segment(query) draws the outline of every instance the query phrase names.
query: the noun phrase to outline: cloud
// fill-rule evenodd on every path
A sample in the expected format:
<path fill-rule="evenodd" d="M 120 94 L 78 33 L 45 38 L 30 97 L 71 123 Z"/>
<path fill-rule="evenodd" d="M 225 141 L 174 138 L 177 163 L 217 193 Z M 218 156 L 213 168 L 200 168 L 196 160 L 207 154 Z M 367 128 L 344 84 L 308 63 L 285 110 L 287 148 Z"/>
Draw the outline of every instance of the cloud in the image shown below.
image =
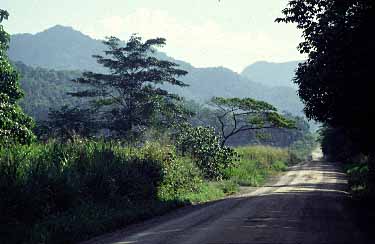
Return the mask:
<path fill-rule="evenodd" d="M 262 31 L 233 31 L 225 29 L 217 23 L 209 19 L 199 24 L 194 24 L 187 21 L 182 21 L 171 15 L 166 11 L 142 8 L 137 10 L 126 16 L 110 16 L 106 18 L 98 20 L 95 30 L 90 32 L 101 39 L 104 36 L 113 35 L 126 40 L 132 33 L 137 33 L 144 38 L 165 37 L 167 40 L 167 45 L 163 50 L 173 57 L 187 61 L 198 67 L 207 66 L 224 66 L 240 71 L 250 63 L 261 60 L 278 61 L 288 60 L 298 58 L 298 54 L 295 50 L 296 43 L 291 43 L 290 39 L 278 38 L 269 33 Z"/>
<path fill-rule="evenodd" d="M 119 16 L 110 16 L 110 17 L 103 19 L 99 20 L 99 27 L 100 27 L 108 33 L 110 33 L 107 35 L 111 35 L 116 36 L 122 34 L 124 29 L 124 25 L 125 23 L 123 18 Z"/>

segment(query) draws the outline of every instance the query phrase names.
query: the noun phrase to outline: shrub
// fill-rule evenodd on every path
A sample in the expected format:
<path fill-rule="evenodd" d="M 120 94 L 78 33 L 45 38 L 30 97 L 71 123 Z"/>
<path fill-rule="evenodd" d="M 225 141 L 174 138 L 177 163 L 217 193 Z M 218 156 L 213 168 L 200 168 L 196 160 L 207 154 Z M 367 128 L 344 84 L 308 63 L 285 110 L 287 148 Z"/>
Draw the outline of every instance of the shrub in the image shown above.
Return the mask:
<path fill-rule="evenodd" d="M 228 147 L 220 145 L 219 138 L 216 136 L 213 128 L 199 127 L 183 126 L 181 130 L 177 135 L 176 142 L 178 150 L 184 155 L 189 154 L 187 155 L 191 156 L 203 174 L 206 179 L 219 180 L 223 178 L 225 169 L 233 166 L 237 158 L 234 150 Z"/>
<path fill-rule="evenodd" d="M 164 180 L 159 189 L 159 198 L 164 200 L 168 200 L 184 198 L 184 194 L 195 193 L 199 191 L 203 183 L 203 178 L 200 171 L 192 161 L 188 158 L 177 158 L 167 163 L 164 168 L 165 172 L 165 176 Z"/>

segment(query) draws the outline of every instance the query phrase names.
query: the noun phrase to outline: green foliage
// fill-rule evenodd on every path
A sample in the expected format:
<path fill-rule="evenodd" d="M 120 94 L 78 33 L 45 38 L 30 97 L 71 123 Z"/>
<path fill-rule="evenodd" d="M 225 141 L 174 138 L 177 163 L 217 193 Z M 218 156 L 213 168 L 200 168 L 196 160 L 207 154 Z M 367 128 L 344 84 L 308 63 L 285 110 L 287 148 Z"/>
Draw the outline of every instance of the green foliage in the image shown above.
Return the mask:
<path fill-rule="evenodd" d="M 203 179 L 201 171 L 197 167 L 190 158 L 178 158 L 174 155 L 174 159 L 165 165 L 165 177 L 163 183 L 160 187 L 159 192 L 159 197 L 164 200 L 169 200 L 185 198 L 185 194 L 193 194 L 199 192 L 201 187 L 203 183 Z"/>
<path fill-rule="evenodd" d="M 3 25 L 0 24 L 0 52 L 3 52 L 3 50 L 7 50 L 9 46 L 9 41 L 10 37 L 8 33 L 4 31 Z M 1 24 L 3 20 L 7 20 L 9 16 L 9 14 L 6 10 L 0 9 L 0 22 Z M 2 55 L 4 54 L 2 53 L 1 53 Z"/>
<path fill-rule="evenodd" d="M 350 161 L 346 156 L 350 156 L 359 149 L 360 153 L 368 155 L 369 177 L 371 183 L 371 191 L 375 192 L 375 149 L 373 141 L 375 134 L 375 111 L 373 107 L 375 100 L 373 93 L 373 58 L 375 54 L 375 36 L 369 34 L 373 28 L 373 24 L 375 20 L 375 1 L 363 0 L 334 1 L 328 0 L 294 0 L 289 2 L 287 8 L 283 10 L 284 17 L 276 20 L 288 23 L 296 23 L 298 28 L 303 31 L 304 41 L 299 44 L 299 52 L 308 55 L 308 59 L 300 64 L 296 72 L 295 82 L 299 87 L 298 93 L 305 105 L 304 111 L 307 117 L 323 123 L 332 128 L 342 132 L 342 136 L 337 135 L 338 146 L 325 144 L 324 149 L 326 153 L 339 156 L 345 160 Z M 332 133 L 327 131 L 324 136 L 331 137 L 323 140 L 333 141 Z M 353 141 L 355 145 L 354 149 L 347 150 Z"/>
<path fill-rule="evenodd" d="M 183 125 L 177 134 L 176 143 L 177 148 L 184 154 L 191 156 L 197 165 L 202 171 L 206 179 L 222 179 L 223 177 L 224 170 L 234 165 L 236 160 L 236 154 L 234 150 L 228 147 L 221 145 L 219 139 L 215 134 L 214 129 L 202 127 L 193 127 L 189 125 Z"/>
<path fill-rule="evenodd" d="M 240 185 L 260 185 L 269 174 L 285 169 L 289 155 L 287 150 L 277 149 L 269 147 L 246 147 L 237 150 L 242 156 L 240 161 L 235 164 L 231 163 L 225 167 L 218 165 L 221 174 L 227 180 L 217 181 L 206 181 L 203 177 L 208 169 L 199 167 L 197 158 L 181 157 L 172 146 L 161 145 L 157 143 L 147 143 L 140 147 L 124 147 L 119 142 L 89 141 L 78 139 L 67 144 L 52 142 L 45 144 L 34 144 L 0 149 L 0 227 L 2 231 L 0 242 L 13 243 L 48 243 L 61 244 L 74 243 L 102 233 L 108 232 L 132 223 L 164 213 L 173 208 L 193 202 L 203 202 L 218 199 L 238 191 Z"/>
<path fill-rule="evenodd" d="M 231 98 L 215 97 L 210 100 L 212 104 L 216 109 L 216 117 L 221 126 L 220 130 L 222 137 L 222 146 L 231 137 L 239 133 L 246 131 L 267 129 L 274 128 L 294 128 L 294 122 L 279 114 L 274 106 L 262 101 L 258 101 L 251 98 Z"/>
<path fill-rule="evenodd" d="M 236 109 L 237 110 L 249 111 L 253 112 L 272 111 L 277 111 L 277 109 L 273 106 L 265 102 L 256 100 L 251 98 L 231 98 L 215 97 L 213 98 L 212 98 L 211 102 L 219 106 L 232 107 Z"/>
<path fill-rule="evenodd" d="M 227 145 L 234 147 L 248 145 L 269 145 L 275 147 L 288 147 L 295 142 L 303 139 L 306 135 L 310 134 L 310 127 L 305 118 L 286 113 L 282 113 L 284 118 L 290 121 L 294 121 L 295 129 L 281 128 L 262 129 L 256 130 L 243 131 L 233 135 L 226 142 Z M 193 101 L 186 101 L 184 106 L 195 114 L 188 119 L 190 123 L 195 126 L 209 126 L 215 129 L 216 133 L 220 134 L 222 126 L 217 118 L 217 111 L 213 109 L 213 107 L 208 104 L 200 104 Z M 230 123 L 228 120 L 228 126 Z"/>
<path fill-rule="evenodd" d="M 25 115 L 17 103 L 20 98 L 22 98 L 23 94 L 18 82 L 19 78 L 18 73 L 14 70 L 7 57 L 6 50 L 7 52 L 9 41 L 9 34 L 6 33 L 1 23 L 3 20 L 8 18 L 8 14 L 5 10 L 0 10 L 0 147 L 5 144 L 14 143 L 20 143 L 25 144 L 29 143 L 33 140 L 34 136 L 31 130 L 33 123 L 32 119 Z"/>
<path fill-rule="evenodd" d="M 72 108 L 67 106 L 63 106 L 58 110 L 51 110 L 49 113 L 49 120 L 42 122 L 40 122 L 37 128 L 37 134 L 40 139 L 57 138 L 64 140 L 70 140 L 77 136 L 81 136 L 86 138 L 94 134 L 97 130 L 98 125 L 93 122 L 93 116 L 91 110 L 82 108 Z"/>
<path fill-rule="evenodd" d="M 52 110 L 57 111 L 60 107 L 65 106 L 73 107 L 79 104 L 83 106 L 86 103 L 77 98 L 73 98 L 65 93 L 76 91 L 79 89 L 79 85 L 70 81 L 80 76 L 82 72 L 74 71 L 63 71 L 49 70 L 38 67 L 31 67 L 19 62 L 14 63 L 15 68 L 21 75 L 20 84 L 26 95 L 20 100 L 20 105 L 27 114 L 33 117 L 36 122 L 47 120 L 49 111 Z"/>
<path fill-rule="evenodd" d="M 198 192 L 203 180 L 200 172 L 188 158 L 176 158 L 173 147 L 163 147 L 153 144 L 147 144 L 141 148 L 128 148 L 114 142 L 76 141 L 68 144 L 61 144 L 52 142 L 47 144 L 33 144 L 29 146 L 17 146 L 0 149 L 0 211 L 2 215 L 0 222 L 2 233 L 0 242 L 6 241 L 12 243 L 70 243 L 137 220 L 160 213 L 168 209 L 185 203 L 182 195 Z M 86 227 L 80 227 L 84 222 Z"/>
<path fill-rule="evenodd" d="M 375 112 L 372 106 L 375 102 L 373 94 L 373 58 L 375 54 L 375 35 L 369 35 L 369 31 L 373 29 L 373 25 L 375 18 L 375 2 L 366 0 L 333 1 L 329 0 L 299 0 L 290 2 L 283 12 L 285 17 L 276 20 L 288 23 L 295 23 L 303 32 L 304 41 L 299 44 L 299 51 L 304 54 L 308 54 L 308 58 L 305 62 L 300 64 L 297 70 L 295 80 L 299 87 L 299 94 L 305 105 L 305 112 L 308 118 L 322 122 L 334 128 L 345 129 L 356 143 L 360 145 L 362 152 L 367 153 L 375 152 L 373 141 L 375 134 L 374 124 Z"/>
<path fill-rule="evenodd" d="M 348 162 L 352 162 L 355 157 L 360 154 L 360 149 L 358 144 L 353 140 L 348 131 L 342 128 L 332 128 L 328 126 L 323 126 L 319 132 L 322 149 L 324 155 L 327 160 L 333 161 Z"/>
<path fill-rule="evenodd" d="M 354 163 L 346 164 L 345 167 L 346 172 L 348 176 L 348 182 L 351 189 L 355 194 L 360 193 L 358 194 L 364 193 L 365 190 L 366 192 L 367 185 L 368 171 L 368 167 L 366 162 L 363 162 L 359 163 Z"/>
<path fill-rule="evenodd" d="M 106 56 L 94 55 L 96 61 L 108 70 L 104 73 L 84 72 L 82 77 L 74 81 L 87 86 L 80 91 L 69 93 L 76 97 L 89 98 L 96 118 L 101 122 L 105 120 L 105 123 L 99 123 L 102 127 L 111 131 L 113 135 L 121 137 L 128 136 L 133 137 L 143 133 L 145 129 L 151 127 L 155 122 L 156 118 L 166 114 L 169 118 L 171 112 L 178 113 L 181 111 L 174 106 L 174 102 L 179 100 L 178 96 L 170 93 L 159 87 L 165 83 L 178 86 L 187 86 L 177 78 L 186 75 L 186 71 L 177 68 L 178 65 L 172 62 L 161 60 L 151 55 L 155 52 L 155 48 L 164 46 L 166 40 L 162 38 L 152 39 L 143 42 L 140 37 L 133 35 L 123 47 L 119 39 L 112 37 L 103 42 L 108 48 L 105 52 Z"/>

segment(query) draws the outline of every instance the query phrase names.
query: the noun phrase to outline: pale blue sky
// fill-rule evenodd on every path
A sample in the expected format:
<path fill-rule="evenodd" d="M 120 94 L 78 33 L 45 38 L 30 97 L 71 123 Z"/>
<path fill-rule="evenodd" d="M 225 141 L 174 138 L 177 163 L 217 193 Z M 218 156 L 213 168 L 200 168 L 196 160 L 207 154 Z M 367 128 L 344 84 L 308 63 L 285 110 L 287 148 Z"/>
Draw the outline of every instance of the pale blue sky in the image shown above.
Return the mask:
<path fill-rule="evenodd" d="M 158 0 L 1 0 L 0 8 L 8 10 L 11 15 L 9 20 L 4 23 L 9 33 L 36 33 L 58 24 L 70 26 L 100 40 L 105 36 L 114 35 L 126 40 L 131 33 L 137 33 L 146 38 L 150 38 L 158 36 L 167 38 L 167 45 L 163 50 L 173 57 L 187 61 L 198 67 L 217 66 L 225 66 L 239 72 L 247 65 L 260 60 L 279 62 L 300 59 L 304 58 L 297 52 L 296 47 L 300 41 L 300 32 L 292 25 L 274 23 L 274 18 L 281 16 L 281 11 L 287 4 L 288 0 L 220 0 Z"/>

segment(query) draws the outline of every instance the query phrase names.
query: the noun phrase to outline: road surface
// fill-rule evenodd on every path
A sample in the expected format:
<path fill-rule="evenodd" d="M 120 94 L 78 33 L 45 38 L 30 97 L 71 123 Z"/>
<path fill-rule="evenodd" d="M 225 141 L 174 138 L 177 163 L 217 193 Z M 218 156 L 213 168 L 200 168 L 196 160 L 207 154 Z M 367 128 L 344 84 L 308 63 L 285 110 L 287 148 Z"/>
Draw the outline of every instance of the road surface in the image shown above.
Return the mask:
<path fill-rule="evenodd" d="M 347 192 L 347 181 L 338 164 L 328 163 L 321 161 L 312 161 L 295 166 L 281 176 L 273 183 L 247 193 L 188 210 L 181 210 L 159 219 L 92 240 L 86 243 L 115 244 L 198 244 L 202 243 L 209 244 L 300 244 L 304 243 L 319 244 L 354 244 L 367 243 L 364 236 L 359 230 L 351 219 L 347 203 L 349 196 Z"/>

